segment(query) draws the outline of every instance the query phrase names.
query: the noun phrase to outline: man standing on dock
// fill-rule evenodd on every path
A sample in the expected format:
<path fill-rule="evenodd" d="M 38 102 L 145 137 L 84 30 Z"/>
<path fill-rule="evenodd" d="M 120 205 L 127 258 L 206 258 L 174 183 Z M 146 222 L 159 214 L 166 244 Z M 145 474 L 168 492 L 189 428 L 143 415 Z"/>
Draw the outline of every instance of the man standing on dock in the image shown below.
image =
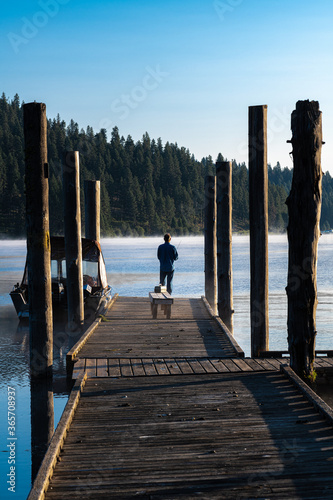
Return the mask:
<path fill-rule="evenodd" d="M 165 280 L 167 277 L 167 290 L 169 294 L 172 294 L 172 284 L 174 272 L 174 261 L 178 259 L 178 255 L 176 247 L 170 244 L 171 239 L 171 235 L 167 232 L 164 236 L 165 243 L 160 245 L 158 248 L 157 256 L 160 262 L 160 284 L 165 286 Z"/>

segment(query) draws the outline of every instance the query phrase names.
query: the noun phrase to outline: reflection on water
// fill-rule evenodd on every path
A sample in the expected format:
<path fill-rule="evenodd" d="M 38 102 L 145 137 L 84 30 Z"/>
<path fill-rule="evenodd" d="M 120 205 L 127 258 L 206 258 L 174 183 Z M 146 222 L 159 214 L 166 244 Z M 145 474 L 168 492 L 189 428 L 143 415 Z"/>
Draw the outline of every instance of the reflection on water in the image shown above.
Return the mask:
<path fill-rule="evenodd" d="M 104 239 L 102 244 L 109 280 L 115 291 L 121 295 L 136 296 L 146 296 L 158 282 L 159 272 L 159 264 L 156 256 L 157 248 L 162 238 L 120 238 L 118 239 Z M 287 350 L 287 297 L 285 291 L 287 282 L 288 244 L 286 235 L 269 235 L 269 310 L 270 350 Z M 233 258 L 234 330 L 235 338 L 244 350 L 246 355 L 250 355 L 250 305 L 249 300 L 250 281 L 249 236 L 233 236 Z M 174 282 L 174 297 L 199 297 L 204 294 L 204 241 L 202 237 L 174 237 L 171 242 L 178 248 L 179 259 L 176 263 Z M 319 302 L 317 310 L 317 349 L 331 349 L 333 329 L 330 319 L 333 311 L 333 271 L 331 263 L 333 252 L 333 235 L 328 234 L 321 237 L 319 241 L 318 262 L 318 292 Z"/>
<path fill-rule="evenodd" d="M 32 461 L 31 474 L 31 480 L 34 481 L 51 439 L 54 431 L 54 412 L 53 389 L 52 378 L 50 377 L 42 379 L 31 377 L 31 451 L 32 449 L 31 457 Z"/>
<path fill-rule="evenodd" d="M 42 430 L 42 424 L 31 416 L 31 408 L 40 408 L 44 414 L 44 443 L 49 439 L 53 426 L 57 425 L 68 396 L 69 388 L 66 379 L 65 354 L 77 340 L 59 322 L 54 331 L 54 374 L 52 387 L 44 387 L 43 409 L 35 397 L 41 391 L 31 384 L 32 396 L 30 395 L 29 360 L 29 334 L 27 325 L 19 325 L 9 294 L 14 284 L 21 280 L 25 261 L 26 245 L 24 241 L 0 241 L 0 425 L 1 431 L 0 454 L 0 484 L 1 498 L 13 498 L 13 494 L 7 491 L 6 476 L 8 472 L 7 425 L 7 389 L 9 385 L 16 389 L 17 475 L 16 498 L 26 498 L 30 488 L 31 474 L 31 443 L 36 451 L 32 456 L 39 461 L 37 451 L 42 451 L 43 444 L 31 439 L 31 426 Z M 109 280 L 114 292 L 127 296 L 147 296 L 159 280 L 159 263 L 156 255 L 158 245 L 163 242 L 161 238 L 121 238 L 101 240 Z M 269 297 L 270 346 L 271 350 L 287 350 L 287 300 L 285 289 L 287 278 L 287 236 L 269 236 Z M 247 355 L 250 355 L 250 319 L 249 291 L 250 287 L 249 236 L 233 236 L 234 336 Z M 174 297 L 199 297 L 204 294 L 204 262 L 203 237 L 176 237 L 171 241 L 178 249 L 179 259 L 175 264 Z M 331 323 L 333 303 L 333 275 L 331 262 L 333 253 L 333 235 L 323 235 L 319 242 L 318 281 L 319 302 L 317 312 L 317 349 L 332 349 L 333 327 Z M 54 413 L 54 423 L 52 416 L 52 404 Z"/>
<path fill-rule="evenodd" d="M 29 329 L 27 323 L 19 323 L 13 306 L 1 306 L 0 311 L 0 426 L 1 431 L 0 452 L 0 483 L 1 499 L 13 498 L 13 493 L 8 491 L 7 479 L 6 475 L 9 471 L 8 457 L 9 450 L 7 446 L 9 436 L 7 427 L 8 387 L 15 391 L 15 410 L 16 464 L 16 482 L 15 497 L 25 499 L 30 489 L 31 477 L 35 475 L 53 431 L 54 427 L 58 423 L 67 400 L 70 389 L 66 376 L 65 356 L 67 351 L 79 338 L 67 335 L 64 325 L 66 321 L 56 322 L 54 329 L 54 360 L 53 379 L 46 382 L 30 380 L 29 369 Z"/>

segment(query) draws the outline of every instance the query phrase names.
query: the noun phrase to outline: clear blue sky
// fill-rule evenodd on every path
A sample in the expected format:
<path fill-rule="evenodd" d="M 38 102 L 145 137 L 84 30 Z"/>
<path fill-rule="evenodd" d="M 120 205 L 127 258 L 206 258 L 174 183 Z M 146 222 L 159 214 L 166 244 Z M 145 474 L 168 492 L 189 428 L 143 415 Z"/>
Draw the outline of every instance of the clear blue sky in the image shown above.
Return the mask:
<path fill-rule="evenodd" d="M 124 137 L 129 134 L 138 141 L 147 130 L 151 138 L 161 137 L 163 142 L 170 141 L 187 148 L 199 159 L 210 154 L 215 160 L 219 151 L 229 159 L 247 162 L 248 105 L 267 104 L 269 137 L 268 160 L 272 165 L 293 166 L 289 154 L 291 147 L 286 141 L 291 138 L 290 116 L 298 99 L 318 100 L 323 114 L 323 132 L 326 143 L 323 147 L 322 162 L 323 170 L 333 172 L 333 2 L 329 0 L 179 0 L 108 0 L 13 0 L 2 4 L 0 68 L 2 91 L 11 99 L 17 93 L 24 102 L 46 102 L 48 118 L 54 118 L 58 114 L 68 123 L 72 117 L 84 129 L 90 124 L 96 132 L 102 127 L 110 131 L 116 124 Z"/>

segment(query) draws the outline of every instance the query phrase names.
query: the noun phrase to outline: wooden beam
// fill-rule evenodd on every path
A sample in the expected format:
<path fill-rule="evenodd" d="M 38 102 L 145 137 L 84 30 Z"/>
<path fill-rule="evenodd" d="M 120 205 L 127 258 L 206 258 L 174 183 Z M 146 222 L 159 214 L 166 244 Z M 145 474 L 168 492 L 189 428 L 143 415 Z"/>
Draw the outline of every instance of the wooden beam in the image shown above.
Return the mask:
<path fill-rule="evenodd" d="M 92 180 L 85 180 L 84 184 L 85 200 L 85 237 L 92 240 L 100 241 L 100 181 Z"/>
<path fill-rule="evenodd" d="M 79 151 L 64 152 L 62 168 L 63 178 L 64 208 L 64 226 L 65 240 L 67 283 L 68 323 L 68 328 L 72 331 L 82 327 L 84 322 L 84 308 L 83 285 L 82 260 L 81 223 L 80 194 L 79 169 Z"/>
<path fill-rule="evenodd" d="M 216 175 L 207 175 L 205 178 L 205 210 L 204 214 L 205 220 L 204 224 L 205 234 L 204 242 L 205 246 L 204 255 L 205 253 L 205 295 L 215 314 L 217 314 L 217 266 L 216 257 L 217 253 L 216 230 Z"/>
<path fill-rule="evenodd" d="M 29 304 L 30 365 L 33 376 L 46 376 L 52 374 L 53 354 L 53 330 L 52 307 L 51 272 L 51 254 L 49 224 L 49 194 L 47 152 L 47 130 L 46 107 L 44 103 L 31 103 L 23 105 L 24 123 L 25 155 L 25 180 L 26 202 L 28 284 Z"/>
<path fill-rule="evenodd" d="M 321 151 L 322 145 L 322 115 L 317 101 L 298 101 L 291 117 L 293 157 L 294 165 L 292 185 L 290 194 L 287 200 L 289 222 L 287 230 L 289 245 L 288 280 L 287 290 L 288 302 L 288 340 L 291 366 L 296 373 L 301 376 L 312 376 L 315 353 L 317 294 L 317 265 L 318 243 L 320 233 L 319 224 L 321 211 L 322 191 Z"/>
<path fill-rule="evenodd" d="M 233 307 L 232 276 L 232 162 L 216 162 L 216 174 L 217 216 L 217 267 L 218 301 L 218 312 L 221 319 L 227 327 L 230 332 L 233 333 L 233 321 L 232 316 L 234 312 Z"/>
<path fill-rule="evenodd" d="M 41 378 L 31 377 L 30 385 L 31 391 L 31 451 L 32 463 L 31 472 L 32 482 L 34 481 L 44 457 L 54 432 L 54 409 L 52 379 L 51 377 Z"/>
<path fill-rule="evenodd" d="M 250 298 L 251 320 L 251 357 L 258 357 L 261 351 L 267 351 L 269 347 L 268 281 L 268 184 L 267 161 L 267 105 L 249 106 L 249 205 L 250 227 L 250 253 L 251 281 Z"/>

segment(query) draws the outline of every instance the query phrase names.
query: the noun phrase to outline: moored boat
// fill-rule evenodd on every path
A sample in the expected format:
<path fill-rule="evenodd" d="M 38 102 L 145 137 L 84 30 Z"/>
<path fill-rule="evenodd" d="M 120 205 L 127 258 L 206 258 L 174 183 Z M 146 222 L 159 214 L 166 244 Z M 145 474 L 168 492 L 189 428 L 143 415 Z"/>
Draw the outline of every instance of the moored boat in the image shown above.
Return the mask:
<path fill-rule="evenodd" d="M 85 315 L 89 315 L 102 313 L 111 299 L 112 289 L 108 284 L 105 263 L 100 244 L 96 241 L 84 238 L 82 238 L 82 263 Z M 54 306 L 58 305 L 63 308 L 67 308 L 67 282 L 66 273 L 65 242 L 64 237 L 53 236 L 51 239 L 51 268 L 52 290 L 52 301 Z M 16 284 L 10 294 L 19 319 L 29 318 L 28 274 L 27 262 L 26 263 L 21 283 Z"/>

